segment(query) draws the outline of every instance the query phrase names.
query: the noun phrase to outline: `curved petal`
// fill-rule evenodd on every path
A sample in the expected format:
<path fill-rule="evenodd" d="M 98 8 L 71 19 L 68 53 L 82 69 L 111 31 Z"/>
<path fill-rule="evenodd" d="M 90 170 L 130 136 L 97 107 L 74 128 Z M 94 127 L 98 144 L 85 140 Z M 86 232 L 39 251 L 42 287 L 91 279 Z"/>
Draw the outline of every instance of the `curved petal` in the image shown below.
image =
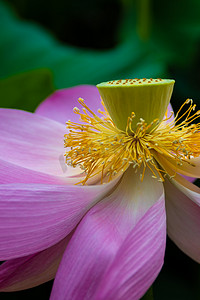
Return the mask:
<path fill-rule="evenodd" d="M 37 253 L 24 257 L 9 260 L 0 265 L 0 292 L 9 292 L 22 290 L 34 287 L 50 280 L 54 278 L 63 254 L 69 240 L 71 236 L 67 236 L 67 237 L 58 243 L 51 247 L 47 249 Z"/>
<path fill-rule="evenodd" d="M 66 129 L 65 126 L 59 123 L 37 115 L 23 111 L 18 110 L 0 109 L 0 116 L 1 120 L 0 127 L 0 159 L 31 170 L 53 175 L 63 176 L 67 176 L 67 172 L 63 173 L 63 165 L 61 165 L 61 158 L 63 158 L 65 152 L 64 147 L 63 140 Z"/>
<path fill-rule="evenodd" d="M 95 114 L 101 106 L 101 101 L 100 96 L 98 90 L 95 86 L 89 85 L 82 85 L 74 87 L 66 89 L 59 90 L 54 93 L 43 102 L 39 106 L 36 110 L 35 113 L 49 118 L 59 122 L 65 124 L 69 119 L 74 122 L 79 122 L 79 116 L 74 113 L 73 110 L 74 107 L 78 107 L 82 111 L 82 107 L 77 101 L 80 97 L 84 99 L 86 103 Z"/>
<path fill-rule="evenodd" d="M 0 260 L 5 260 L 31 254 L 48 248 L 62 239 L 71 232 L 89 208 L 103 197 L 116 184 L 116 180 L 107 184 L 95 186 L 62 186 L 34 184 L 16 184 L 0 185 L 0 215 Z"/>
<path fill-rule="evenodd" d="M 164 198 L 161 198 L 158 202 L 153 205 L 129 234 L 117 253 L 111 265 L 104 275 L 94 299 L 97 300 L 103 299 L 122 300 L 131 299 L 136 300 L 141 298 L 152 284 L 160 271 L 162 267 L 164 260 L 166 237 L 166 224 L 165 211 Z"/>
<path fill-rule="evenodd" d="M 185 175 L 191 177 L 199 178 L 200 176 L 200 155 L 199 157 L 195 157 L 190 159 L 189 162 L 190 163 L 182 162 L 182 165 L 177 166 L 177 169 L 176 167 L 173 169 L 177 170 L 177 172 L 183 175 Z M 174 162 L 171 160 L 169 160 L 169 163 L 171 164 Z"/>
<path fill-rule="evenodd" d="M 200 206 L 200 188 L 195 185 L 181 176 L 177 174 L 174 179 L 173 177 L 171 180 L 171 181 L 177 188 L 189 198 L 193 201 L 198 205 Z"/>
<path fill-rule="evenodd" d="M 183 161 L 181 165 L 177 165 L 177 163 L 175 159 L 169 157 L 164 155 L 160 155 L 159 153 L 155 153 L 155 156 L 160 165 L 162 165 L 167 171 L 167 173 L 169 169 L 169 174 L 172 175 L 170 174 L 174 175 L 175 172 L 186 176 L 195 178 L 199 178 L 200 174 L 200 155 L 199 157 L 191 158 L 189 161 L 189 163 Z"/>
<path fill-rule="evenodd" d="M 158 263 L 153 266 L 149 262 L 146 271 L 143 275 L 145 279 L 149 271 L 151 274 L 151 279 L 143 287 L 142 294 L 146 290 L 159 271 L 163 260 L 163 252 L 166 233 L 162 224 L 165 224 L 164 203 L 163 184 L 155 181 L 147 171 L 143 182 L 140 181 L 138 174 L 135 174 L 133 169 L 129 168 L 125 173 L 117 188 L 89 211 L 78 226 L 66 250 L 57 273 L 51 297 L 51 300 L 76 299 L 96 299 L 94 295 L 102 278 L 103 279 L 107 269 L 112 263 L 121 247 L 135 232 L 135 236 L 136 240 L 131 240 L 135 247 L 141 243 L 144 245 L 139 247 L 144 253 L 139 256 L 136 255 L 134 259 L 129 252 L 127 258 L 140 260 L 147 252 L 145 245 L 149 246 L 150 241 L 158 246 L 162 245 L 159 257 L 157 258 Z M 154 204 L 157 200 L 156 206 L 162 206 L 159 217 L 156 209 L 154 209 Z M 157 259 L 150 257 L 157 252 L 152 250 L 148 256 L 154 263 Z M 157 240 L 155 237 L 154 228 L 157 219 Z M 153 205 L 154 215 L 146 211 Z M 134 284 L 137 279 L 134 275 L 135 268 L 132 274 L 134 278 L 130 281 Z M 148 221 L 142 227 L 143 221 L 138 222 L 144 218 Z M 125 278 L 122 275 L 121 284 Z M 164 231 L 160 235 L 160 228 Z M 106 297 L 102 299 L 115 299 Z M 142 266 L 142 262 L 136 266 Z"/>
<path fill-rule="evenodd" d="M 176 183 L 176 186 L 179 186 L 178 190 L 170 181 L 166 180 L 164 184 L 166 192 L 166 203 L 167 219 L 167 223 L 168 235 L 181 250 L 189 256 L 196 261 L 200 263 L 200 205 L 199 207 L 200 194 L 199 193 L 200 189 L 196 187 L 195 191 L 187 188 L 189 187 L 183 186 L 180 189 L 180 183 Z M 192 184 L 188 182 L 189 185 L 193 185 Z M 189 195 L 192 199 L 192 200 L 188 197 Z M 196 188 L 198 189 L 198 194 L 196 189 Z M 172 181 L 175 183 L 175 180 Z"/>
<path fill-rule="evenodd" d="M 71 184 L 75 184 L 80 181 L 81 181 L 81 175 L 79 170 L 70 167 L 65 165 L 64 160 L 64 156 L 63 158 L 63 162 L 62 162 L 60 157 L 60 162 L 63 169 L 63 174 L 67 174 L 67 176 L 59 176 L 48 174 L 41 172 L 28 169 L 0 159 L 0 171 L 1 169 L 0 178 L 0 184 L 19 183 L 29 183 L 52 184 L 58 185 Z M 79 176 L 79 177 L 74 175 L 76 175 L 77 172 Z"/>
<path fill-rule="evenodd" d="M 180 175 L 188 181 L 192 183 L 196 181 L 197 178 L 191 177 L 184 175 Z"/>

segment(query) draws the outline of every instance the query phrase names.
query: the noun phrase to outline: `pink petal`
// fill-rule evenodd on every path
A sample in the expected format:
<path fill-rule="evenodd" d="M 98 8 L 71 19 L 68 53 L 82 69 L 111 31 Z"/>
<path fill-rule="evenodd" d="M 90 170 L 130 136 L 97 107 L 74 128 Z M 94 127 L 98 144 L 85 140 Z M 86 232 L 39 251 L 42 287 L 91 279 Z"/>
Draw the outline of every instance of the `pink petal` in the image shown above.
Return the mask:
<path fill-rule="evenodd" d="M 0 159 L 5 161 L 31 170 L 53 175 L 62 176 L 67 176 L 67 172 L 63 172 L 63 159 L 65 151 L 63 141 L 65 132 L 66 132 L 65 126 L 52 120 L 30 113 L 18 110 L 0 109 L 0 116 L 1 120 L 0 125 Z"/>
<path fill-rule="evenodd" d="M 171 181 L 177 188 L 189 198 L 193 201 L 200 206 L 200 188 L 195 185 L 178 174 L 174 177 L 176 178 L 172 178 Z"/>
<path fill-rule="evenodd" d="M 151 207 L 127 237 L 117 253 L 111 265 L 105 273 L 96 293 L 94 299 L 104 299 L 123 300 L 130 299 L 135 300 L 140 299 L 155 280 L 162 267 L 164 260 L 166 233 L 166 224 L 164 198 L 160 198 L 160 200 Z"/>
<path fill-rule="evenodd" d="M 9 292 L 13 291 L 17 291 L 34 287 L 50 280 L 54 278 L 57 270 L 64 251 L 66 247 L 70 237 L 70 235 L 53 246 L 45 250 L 31 255 L 10 260 L 3 263 L 0 267 L 0 291 Z"/>
<path fill-rule="evenodd" d="M 0 185 L 0 215 L 0 260 L 5 260 L 31 254 L 45 249 L 58 242 L 70 233 L 74 228 L 89 208 L 103 197 L 116 184 L 115 180 L 107 184 L 96 186 L 62 186 L 35 184 L 16 184 Z"/>
<path fill-rule="evenodd" d="M 171 184 L 167 179 L 165 183 L 166 197 L 167 223 L 168 233 L 169 236 L 181 250 L 189 256 L 196 261 L 200 263 L 200 189 L 189 182 L 184 186 L 181 187 L 180 182 L 173 181 Z M 181 181 L 183 180 L 185 183 L 186 180 L 182 178 Z"/>
<path fill-rule="evenodd" d="M 89 211 L 78 226 L 65 252 L 56 277 L 51 297 L 51 300 L 60 299 L 96 299 L 95 294 L 99 285 L 105 276 L 112 283 L 114 273 L 108 275 L 107 271 L 116 266 L 115 258 L 119 255 L 122 265 L 123 262 L 120 248 L 126 245 L 132 251 L 131 246 L 135 251 L 134 255 L 128 251 L 126 257 L 133 265 L 133 272 L 123 273 L 118 282 L 120 288 L 126 276 L 130 279 L 132 287 L 138 279 L 137 274 L 142 278 L 147 279 L 146 283 L 140 285 L 140 294 L 144 294 L 157 275 L 162 265 L 165 245 L 165 223 L 164 200 L 163 185 L 151 178 L 151 174 L 147 171 L 143 182 L 140 181 L 138 174 L 135 174 L 133 169 L 129 168 L 125 173 L 117 188 Z M 146 268 L 142 261 L 146 256 Z M 120 271 L 121 265 L 118 266 L 116 272 Z M 141 252 L 136 252 L 137 246 Z M 116 299 L 104 297 L 103 299 Z"/>
<path fill-rule="evenodd" d="M 82 85 L 74 87 L 66 89 L 59 90 L 54 93 L 43 102 L 39 106 L 36 111 L 36 115 L 37 114 L 44 116 L 64 124 L 70 119 L 71 121 L 78 122 L 80 117 L 74 113 L 73 110 L 74 107 L 77 107 L 82 110 L 82 106 L 77 101 L 80 97 L 84 99 L 86 103 L 94 113 L 97 113 L 98 108 L 101 108 L 101 100 L 99 95 L 98 90 L 95 86 L 87 85 Z"/>
<path fill-rule="evenodd" d="M 180 175 L 188 181 L 192 183 L 195 182 L 196 178 L 183 175 Z"/>
<path fill-rule="evenodd" d="M 0 159 L 0 171 L 1 169 L 0 178 L 0 184 L 17 183 L 30 183 L 51 184 L 61 185 L 66 184 L 75 184 L 81 180 L 81 178 L 79 177 L 73 177 L 73 173 L 78 171 L 78 169 L 72 169 L 68 166 L 65 166 L 65 163 L 60 162 L 63 167 L 63 174 L 67 174 L 66 177 L 47 174 L 42 172 L 31 170 Z M 71 175 L 71 177 L 68 176 Z M 64 156 L 63 159 L 64 161 Z"/>

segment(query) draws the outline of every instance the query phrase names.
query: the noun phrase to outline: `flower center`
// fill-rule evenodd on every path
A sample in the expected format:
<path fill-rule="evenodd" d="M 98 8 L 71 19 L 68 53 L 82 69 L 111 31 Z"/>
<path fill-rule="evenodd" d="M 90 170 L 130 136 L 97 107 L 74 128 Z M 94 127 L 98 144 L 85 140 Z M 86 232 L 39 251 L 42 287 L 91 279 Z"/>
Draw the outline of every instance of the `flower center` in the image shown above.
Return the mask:
<path fill-rule="evenodd" d="M 136 173 L 140 169 L 140 177 L 142 181 L 147 167 L 152 171 L 152 176 L 160 181 L 164 181 L 164 177 L 168 174 L 166 171 L 160 168 L 156 160 L 156 153 L 172 158 L 177 165 L 186 162 L 190 165 L 190 156 L 195 157 L 200 155 L 200 123 L 196 124 L 191 124 L 195 119 L 199 118 L 200 114 L 199 110 L 195 112 L 195 106 L 190 98 L 185 101 L 173 119 L 173 111 L 170 117 L 167 117 L 167 112 L 165 118 L 160 122 L 157 118 L 148 123 L 141 118 L 135 125 L 136 114 L 132 112 L 130 117 L 128 117 L 125 130 L 118 129 L 113 122 L 104 106 L 105 111 L 97 110 L 102 116 L 101 118 L 91 111 L 82 98 L 78 98 L 78 102 L 83 106 L 82 113 L 76 106 L 73 111 L 80 116 L 81 124 L 68 121 L 67 124 L 69 131 L 65 136 L 65 147 L 68 148 L 65 155 L 67 164 L 73 167 L 79 166 L 85 173 L 85 178 L 80 183 L 85 184 L 88 179 L 98 174 L 101 174 L 101 183 L 112 180 L 117 174 L 120 174 L 130 167 L 134 168 Z"/>

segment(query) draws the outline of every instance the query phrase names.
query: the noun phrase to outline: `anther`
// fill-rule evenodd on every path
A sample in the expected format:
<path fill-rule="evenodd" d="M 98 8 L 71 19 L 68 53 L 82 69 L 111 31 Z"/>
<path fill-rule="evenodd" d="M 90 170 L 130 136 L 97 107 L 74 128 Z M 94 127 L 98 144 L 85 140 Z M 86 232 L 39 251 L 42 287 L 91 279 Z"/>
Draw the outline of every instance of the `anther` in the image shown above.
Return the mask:
<path fill-rule="evenodd" d="M 79 108 L 75 107 L 74 106 L 73 110 L 75 113 L 79 113 L 80 112 Z"/>
<path fill-rule="evenodd" d="M 160 182 L 164 182 L 164 180 L 160 178 L 160 179 L 157 180 Z"/>

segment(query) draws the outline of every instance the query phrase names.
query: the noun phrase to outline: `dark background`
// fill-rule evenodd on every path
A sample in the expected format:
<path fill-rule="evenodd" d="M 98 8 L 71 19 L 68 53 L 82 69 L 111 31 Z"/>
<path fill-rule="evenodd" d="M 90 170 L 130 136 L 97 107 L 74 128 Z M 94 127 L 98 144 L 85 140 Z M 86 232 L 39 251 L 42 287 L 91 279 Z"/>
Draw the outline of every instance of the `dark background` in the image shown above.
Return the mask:
<path fill-rule="evenodd" d="M 1 107 L 19 108 L 24 110 L 33 111 L 40 102 L 56 89 L 68 87 L 80 84 L 96 84 L 102 81 L 124 78 L 151 77 L 174 78 L 176 82 L 172 99 L 172 104 L 175 112 L 186 98 L 193 98 L 194 102 L 200 105 L 200 59 L 199 55 L 200 45 L 200 1 L 169 0 L 165 2 L 156 0 L 95 0 L 75 0 L 71 1 L 65 0 L 48 1 L 8 0 L 0 3 L 0 103 Z M 199 265 L 182 253 L 172 242 L 168 239 L 164 266 L 153 286 L 154 300 L 179 300 L 200 299 L 200 272 Z M 51 291 L 52 281 L 32 289 L 14 293 L 1 293 L 0 299 L 48 299 Z"/>

